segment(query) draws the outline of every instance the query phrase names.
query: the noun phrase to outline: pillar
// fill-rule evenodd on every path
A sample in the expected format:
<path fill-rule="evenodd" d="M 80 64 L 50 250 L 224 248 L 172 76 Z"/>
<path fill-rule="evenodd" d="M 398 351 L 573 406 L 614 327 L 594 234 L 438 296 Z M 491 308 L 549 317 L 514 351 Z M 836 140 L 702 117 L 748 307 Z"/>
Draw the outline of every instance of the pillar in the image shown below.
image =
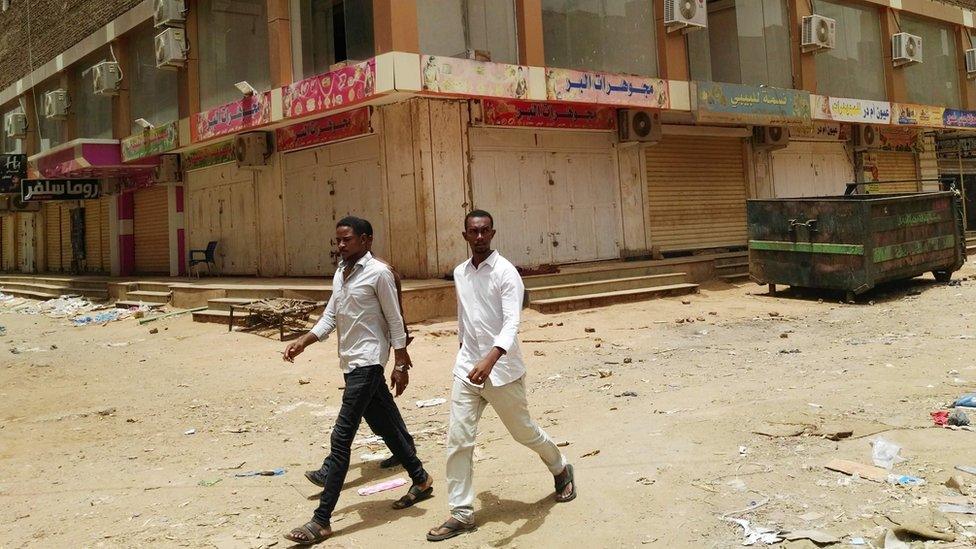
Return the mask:
<path fill-rule="evenodd" d="M 116 200 L 116 211 L 118 242 L 118 261 L 119 269 L 118 276 L 128 276 L 134 273 L 135 246 L 134 241 L 134 194 L 130 192 L 124 192 L 117 195 Z"/>
<path fill-rule="evenodd" d="M 170 276 L 183 276 L 187 274 L 187 259 L 184 217 L 184 186 L 181 182 L 168 185 L 168 195 L 167 199 L 168 209 L 169 244 L 170 270 Z"/>
<path fill-rule="evenodd" d="M 280 87 L 290 84 L 293 80 L 293 67 L 291 26 L 289 4 L 289 0 L 268 0 L 267 11 L 268 15 L 269 61 L 272 87 Z"/>
<path fill-rule="evenodd" d="M 899 31 L 900 26 L 897 20 L 897 12 L 889 7 L 878 7 L 881 11 L 881 31 L 883 59 L 887 99 L 892 102 L 907 102 L 908 98 L 907 89 L 904 73 L 901 67 L 894 67 L 891 46 L 891 36 Z"/>
<path fill-rule="evenodd" d="M 373 6 L 375 55 L 395 51 L 413 53 L 420 53 L 419 44 L 417 7 L 416 0 L 373 0 Z"/>
<path fill-rule="evenodd" d="M 968 30 L 965 26 L 956 26 L 956 40 L 958 45 L 959 57 L 957 63 L 959 70 L 959 80 L 960 90 L 961 108 L 968 110 L 976 110 L 976 81 L 970 79 L 966 69 L 966 50 L 971 49 L 971 42 Z"/>
<path fill-rule="evenodd" d="M 807 91 L 811 93 L 818 93 L 816 77 L 816 53 L 804 53 L 801 48 L 802 36 L 802 22 L 804 17 L 813 14 L 811 3 L 805 0 L 790 0 L 789 4 L 791 57 L 792 57 L 792 80 L 794 88 Z"/>
<path fill-rule="evenodd" d="M 656 21 L 658 56 L 659 65 L 658 76 L 664 79 L 684 81 L 690 80 L 690 71 L 687 48 L 687 42 L 684 33 L 680 31 L 668 32 L 664 23 L 664 0 L 653 0 L 653 7 Z M 700 30 L 695 32 L 707 32 L 707 30 Z"/>
<path fill-rule="evenodd" d="M 542 19 L 542 0 L 515 0 L 519 61 L 523 65 L 543 67 L 546 65 L 544 47 L 544 33 Z"/>

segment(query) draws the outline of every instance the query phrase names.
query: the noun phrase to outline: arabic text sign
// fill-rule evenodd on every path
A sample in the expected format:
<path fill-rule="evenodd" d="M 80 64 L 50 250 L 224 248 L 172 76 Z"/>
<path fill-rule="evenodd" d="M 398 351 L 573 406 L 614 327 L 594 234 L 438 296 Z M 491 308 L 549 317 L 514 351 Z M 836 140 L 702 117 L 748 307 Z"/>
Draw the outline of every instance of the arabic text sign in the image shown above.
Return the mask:
<path fill-rule="evenodd" d="M 516 100 L 493 100 L 487 99 L 482 102 L 484 124 L 502 126 L 569 128 L 581 129 L 610 130 L 616 126 L 614 111 L 611 107 L 594 105 L 577 105 L 562 103 L 539 103 Z"/>
<path fill-rule="evenodd" d="M 893 151 L 916 152 L 921 152 L 924 147 L 922 141 L 922 136 L 920 131 L 914 128 L 905 127 L 891 126 L 892 127 L 882 128 L 878 133 L 881 150 Z"/>
<path fill-rule="evenodd" d="M 276 135 L 278 150 L 287 151 L 345 138 L 370 133 L 370 114 L 369 107 L 363 107 L 354 110 L 278 129 Z"/>
<path fill-rule="evenodd" d="M 579 71 L 566 69 L 550 68 L 546 71 L 547 99 L 555 100 L 663 109 L 670 108 L 670 98 L 666 81 L 656 78 L 647 78 L 638 76 Z"/>
<path fill-rule="evenodd" d="M 969 111 L 953 109 L 945 109 L 943 116 L 943 122 L 946 127 L 955 127 L 976 128 L 976 111 Z"/>
<path fill-rule="evenodd" d="M 271 92 L 266 92 L 242 98 L 239 100 L 193 115 L 191 122 L 191 138 L 194 143 L 237 132 L 242 130 L 267 124 L 271 122 Z"/>
<path fill-rule="evenodd" d="M 100 182 L 96 179 L 25 179 L 20 182 L 23 202 L 96 199 L 100 197 Z"/>
<path fill-rule="evenodd" d="M 195 150 L 184 154 L 181 160 L 181 167 L 185 170 L 199 169 L 236 160 L 233 140 L 229 140 Z"/>
<path fill-rule="evenodd" d="M 796 124 L 810 124 L 811 117 L 809 93 L 804 91 L 709 82 L 697 82 L 695 97 L 697 104 L 697 121 L 708 122 L 747 123 L 773 125 Z"/>
<path fill-rule="evenodd" d="M 849 139 L 849 125 L 838 123 L 840 122 L 814 122 L 810 125 L 794 126 L 790 127 L 790 138 L 812 141 L 845 141 Z"/>
<path fill-rule="evenodd" d="M 891 122 L 892 107 L 891 103 L 883 101 L 875 101 L 814 95 L 811 99 L 813 114 L 813 118 L 843 122 L 882 124 L 887 124 Z"/>
<path fill-rule="evenodd" d="M 27 178 L 27 156 L 22 154 L 2 154 L 0 157 L 0 193 L 14 193 L 20 191 L 20 180 Z"/>
<path fill-rule="evenodd" d="M 944 122 L 943 117 L 945 108 L 933 106 L 901 103 L 895 103 L 894 108 L 893 123 L 900 125 L 904 125 L 934 127 L 944 127 Z"/>
<path fill-rule="evenodd" d="M 447 57 L 425 55 L 421 57 L 423 91 L 436 93 L 522 99 L 528 96 L 528 67 L 522 66 Z"/>
<path fill-rule="evenodd" d="M 368 98 L 375 93 L 376 65 L 375 58 L 364 62 L 344 67 L 296 82 L 282 88 L 284 118 L 293 118 L 323 112 L 330 109 L 353 104 Z"/>
<path fill-rule="evenodd" d="M 121 140 L 121 156 L 123 162 L 129 162 L 143 158 L 165 153 L 178 147 L 178 122 L 168 124 L 137 133 Z"/>

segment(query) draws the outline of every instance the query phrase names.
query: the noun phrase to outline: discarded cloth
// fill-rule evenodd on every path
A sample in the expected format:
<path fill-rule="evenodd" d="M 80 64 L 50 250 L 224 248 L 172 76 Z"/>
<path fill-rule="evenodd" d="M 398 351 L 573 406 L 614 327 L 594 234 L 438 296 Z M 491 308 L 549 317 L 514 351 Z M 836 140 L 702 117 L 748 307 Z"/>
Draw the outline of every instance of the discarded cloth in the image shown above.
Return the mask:
<path fill-rule="evenodd" d="M 360 496 L 366 496 L 407 485 L 407 481 L 402 478 L 397 478 L 392 480 L 366 487 L 358 489 L 357 492 Z"/>
<path fill-rule="evenodd" d="M 948 421 L 949 411 L 940 410 L 931 412 L 930 414 L 936 426 L 943 426 L 947 425 Z"/>

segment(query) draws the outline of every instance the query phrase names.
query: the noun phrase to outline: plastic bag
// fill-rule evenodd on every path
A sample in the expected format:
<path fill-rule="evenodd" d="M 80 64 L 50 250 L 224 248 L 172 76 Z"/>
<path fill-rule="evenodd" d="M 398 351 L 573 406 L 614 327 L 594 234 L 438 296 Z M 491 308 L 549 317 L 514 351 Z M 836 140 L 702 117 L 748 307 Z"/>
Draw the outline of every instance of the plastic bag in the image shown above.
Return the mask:
<path fill-rule="evenodd" d="M 953 406 L 972 407 L 976 407 L 976 393 L 970 393 L 962 396 L 956 400 Z"/>
<path fill-rule="evenodd" d="M 899 455 L 901 447 L 896 444 L 881 437 L 880 437 L 871 442 L 872 448 L 872 455 L 873 461 L 876 466 L 891 470 L 893 466 L 906 460 Z"/>

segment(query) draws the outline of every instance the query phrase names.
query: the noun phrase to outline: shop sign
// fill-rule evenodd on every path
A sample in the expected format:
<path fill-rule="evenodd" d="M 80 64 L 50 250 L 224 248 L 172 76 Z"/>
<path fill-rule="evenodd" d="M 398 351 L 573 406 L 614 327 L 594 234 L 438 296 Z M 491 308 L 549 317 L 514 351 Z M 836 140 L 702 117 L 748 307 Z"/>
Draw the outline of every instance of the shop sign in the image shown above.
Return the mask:
<path fill-rule="evenodd" d="M 278 151 L 287 151 L 346 138 L 370 133 L 370 107 L 363 107 L 357 109 L 281 128 L 276 131 L 276 138 Z"/>
<path fill-rule="evenodd" d="M 424 91 L 435 93 L 474 96 L 525 99 L 528 93 L 528 67 L 524 66 L 438 56 L 423 55 L 421 59 L 422 73 L 422 87 Z"/>
<path fill-rule="evenodd" d="M 203 141 L 271 123 L 271 92 L 265 92 L 244 97 L 239 100 L 193 115 L 191 122 L 191 141 L 196 142 Z"/>
<path fill-rule="evenodd" d="M 203 168 L 219 164 L 235 161 L 236 159 L 233 139 L 183 154 L 181 165 L 184 170 L 190 170 Z"/>
<path fill-rule="evenodd" d="M 696 120 L 702 122 L 740 123 L 770 125 L 786 125 L 809 124 L 811 120 L 810 94 L 804 91 L 711 82 L 697 82 L 694 98 L 696 105 L 692 106 L 696 113 Z"/>
<path fill-rule="evenodd" d="M 816 119 L 844 122 L 876 124 L 887 124 L 891 123 L 892 105 L 888 102 L 832 97 L 817 95 L 811 95 L 812 116 Z"/>
<path fill-rule="evenodd" d="M 616 126 L 614 109 L 608 106 L 561 103 L 543 103 L 515 100 L 499 100 L 487 99 L 482 101 L 482 110 L 483 122 L 488 125 L 522 127 L 539 127 L 602 130 L 612 130 Z"/>
<path fill-rule="evenodd" d="M 956 159 L 958 155 L 965 159 L 976 158 L 976 138 L 963 138 L 944 141 L 939 141 L 938 146 L 940 149 L 938 153 L 939 158 L 947 158 Z"/>
<path fill-rule="evenodd" d="M 121 140 L 121 156 L 123 162 L 129 162 L 143 158 L 158 155 L 172 150 L 178 147 L 178 122 L 174 122 L 146 130 L 130 136 Z"/>
<path fill-rule="evenodd" d="M 352 105 L 368 98 L 375 93 L 376 67 L 375 58 L 354 65 L 350 65 L 296 82 L 282 88 L 283 104 L 283 112 L 285 119 L 316 114 L 335 108 Z"/>
<path fill-rule="evenodd" d="M 888 151 L 917 152 L 921 152 L 924 148 L 921 132 L 913 128 L 894 127 L 881 128 L 878 134 L 879 135 L 880 149 Z"/>
<path fill-rule="evenodd" d="M 976 111 L 971 111 L 952 109 L 945 109 L 943 116 L 943 122 L 946 127 L 976 128 Z"/>
<path fill-rule="evenodd" d="M 875 152 L 865 152 L 862 156 L 862 166 L 864 182 L 869 183 L 863 187 L 866 194 L 876 194 L 880 192 L 879 175 L 879 171 L 878 158 Z"/>
<path fill-rule="evenodd" d="M 23 202 L 32 202 L 66 200 L 75 200 L 96 199 L 100 197 L 100 182 L 96 179 L 23 179 L 21 183 L 21 194 Z"/>
<path fill-rule="evenodd" d="M 821 122 L 817 121 L 809 125 L 793 126 L 789 129 L 791 139 L 796 139 L 810 141 L 847 141 L 850 137 L 850 126 L 846 124 L 842 124 L 838 122 Z"/>
<path fill-rule="evenodd" d="M 587 72 L 567 69 L 550 68 L 546 70 L 546 81 L 547 99 L 552 100 L 580 102 L 585 103 L 665 109 L 670 108 L 670 98 L 666 81 L 661 79 L 599 72 Z"/>
<path fill-rule="evenodd" d="M 945 108 L 933 106 L 901 103 L 896 103 L 894 106 L 894 114 L 893 123 L 900 125 L 922 126 L 929 127 L 943 127 L 945 123 L 943 119 Z"/>
<path fill-rule="evenodd" d="M 0 193 L 15 193 L 20 191 L 20 182 L 27 177 L 27 167 L 28 165 L 27 156 L 23 154 L 2 154 L 0 157 Z"/>

